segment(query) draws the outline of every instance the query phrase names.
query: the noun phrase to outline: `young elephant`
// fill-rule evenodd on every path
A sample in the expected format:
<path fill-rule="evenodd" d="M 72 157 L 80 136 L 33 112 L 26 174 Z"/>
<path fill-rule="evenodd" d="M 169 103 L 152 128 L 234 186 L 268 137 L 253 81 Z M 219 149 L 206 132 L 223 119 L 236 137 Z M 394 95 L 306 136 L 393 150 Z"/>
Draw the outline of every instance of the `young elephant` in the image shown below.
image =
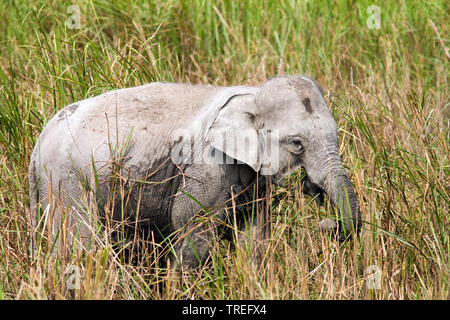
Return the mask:
<path fill-rule="evenodd" d="M 345 240 L 352 231 L 359 231 L 361 223 L 358 201 L 341 161 L 338 151 L 337 126 L 325 103 L 321 90 L 312 79 L 302 76 L 278 76 L 259 86 L 220 87 L 216 86 L 163 83 L 153 83 L 137 87 L 112 91 L 65 107 L 50 120 L 39 137 L 31 157 L 29 173 L 32 225 L 50 225 L 52 238 L 59 238 L 67 245 L 76 238 L 84 246 L 89 246 L 99 229 L 95 223 L 93 208 L 98 208 L 100 220 L 104 225 L 114 226 L 118 222 L 126 223 L 126 234 L 131 242 L 137 233 L 145 238 L 160 240 L 177 230 L 191 229 L 189 235 L 176 245 L 176 256 L 183 266 L 194 267 L 208 258 L 210 237 L 218 230 L 196 224 L 194 216 L 211 214 L 219 221 L 226 222 L 236 216 L 238 226 L 245 217 L 241 210 L 227 210 L 223 208 L 243 205 L 252 198 L 254 184 L 264 184 L 258 177 L 278 184 L 290 173 L 303 167 L 308 174 L 302 188 L 311 196 L 326 194 L 339 212 L 338 224 L 330 219 L 324 219 L 319 226 L 336 233 L 340 240 Z M 58 233 L 63 226 L 68 233 Z"/>

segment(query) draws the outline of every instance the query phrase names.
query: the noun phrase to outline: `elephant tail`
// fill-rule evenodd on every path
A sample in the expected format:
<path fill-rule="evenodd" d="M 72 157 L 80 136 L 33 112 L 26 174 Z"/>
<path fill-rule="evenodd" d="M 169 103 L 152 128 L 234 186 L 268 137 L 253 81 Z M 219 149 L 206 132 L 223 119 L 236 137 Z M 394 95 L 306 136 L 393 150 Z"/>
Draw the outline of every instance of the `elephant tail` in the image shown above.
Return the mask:
<path fill-rule="evenodd" d="M 29 221 L 30 231 L 29 229 L 30 239 L 30 251 L 31 257 L 33 260 L 35 256 L 36 242 L 36 238 L 38 214 L 39 192 L 38 180 L 36 173 L 36 162 L 33 156 L 31 158 L 28 175 L 29 181 L 30 208 Z"/>

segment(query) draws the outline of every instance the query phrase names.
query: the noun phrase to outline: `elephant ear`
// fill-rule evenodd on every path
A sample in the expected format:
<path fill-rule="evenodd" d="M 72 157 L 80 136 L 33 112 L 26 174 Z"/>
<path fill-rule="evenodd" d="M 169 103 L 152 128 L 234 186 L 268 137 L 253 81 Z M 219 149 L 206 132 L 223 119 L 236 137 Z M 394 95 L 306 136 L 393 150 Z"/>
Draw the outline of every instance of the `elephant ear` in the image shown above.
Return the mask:
<path fill-rule="evenodd" d="M 234 159 L 239 163 L 245 163 L 258 173 L 261 167 L 259 139 L 257 128 L 255 121 L 258 118 L 257 113 L 257 109 L 255 101 L 254 88 L 238 87 L 236 88 L 231 88 L 226 92 L 221 92 L 220 97 L 216 97 L 216 116 L 207 128 L 204 138 L 213 148 L 212 156 L 217 160 L 227 163 L 234 163 Z M 220 153 L 220 151 L 227 156 L 224 160 Z"/>

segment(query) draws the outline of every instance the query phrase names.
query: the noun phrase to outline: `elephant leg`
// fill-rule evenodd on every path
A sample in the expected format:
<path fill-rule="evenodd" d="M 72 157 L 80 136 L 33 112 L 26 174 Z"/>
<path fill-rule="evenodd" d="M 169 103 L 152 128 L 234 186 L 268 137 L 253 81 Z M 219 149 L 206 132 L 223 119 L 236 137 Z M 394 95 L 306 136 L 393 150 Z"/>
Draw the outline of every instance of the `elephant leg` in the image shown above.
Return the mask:
<path fill-rule="evenodd" d="M 249 224 L 242 226 L 239 231 L 237 239 L 240 246 L 245 249 L 248 254 L 252 262 L 260 269 L 262 262 L 264 254 L 264 250 L 267 238 L 270 231 L 270 226 L 266 223 L 266 219 L 262 216 L 260 219 L 256 219 Z"/>
<path fill-rule="evenodd" d="M 230 241 L 231 249 L 245 255 L 247 259 L 253 263 L 258 268 L 261 266 L 264 254 L 264 250 L 266 242 L 270 233 L 270 227 L 265 212 L 256 210 L 249 207 L 244 214 L 244 212 L 228 213 L 227 217 L 228 217 L 227 227 L 224 231 L 225 239 Z"/>
<path fill-rule="evenodd" d="M 210 255 L 210 251 L 218 237 L 218 228 L 224 224 L 226 215 L 222 208 L 226 203 L 228 199 L 227 190 L 223 170 L 216 166 L 198 165 L 192 165 L 184 171 L 186 178 L 174 199 L 171 215 L 171 226 L 178 234 L 174 247 L 175 262 L 183 268 L 190 269 L 196 268 L 204 263 Z"/>
<path fill-rule="evenodd" d="M 186 228 L 182 228 L 185 230 L 181 235 L 174 247 L 173 258 L 174 262 L 173 266 L 176 268 L 180 267 L 187 270 L 194 269 L 204 264 L 210 254 L 210 251 L 214 243 L 217 239 L 217 232 L 215 227 L 205 222 L 205 225 L 191 224 Z"/>

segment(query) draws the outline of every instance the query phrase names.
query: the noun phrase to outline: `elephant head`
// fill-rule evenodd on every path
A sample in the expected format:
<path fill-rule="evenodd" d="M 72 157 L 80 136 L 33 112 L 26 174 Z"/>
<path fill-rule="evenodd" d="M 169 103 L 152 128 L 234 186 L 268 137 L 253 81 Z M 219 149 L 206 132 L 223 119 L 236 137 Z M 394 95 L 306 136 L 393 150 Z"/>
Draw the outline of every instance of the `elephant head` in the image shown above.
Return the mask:
<path fill-rule="evenodd" d="M 207 127 L 206 138 L 214 148 L 218 149 L 231 158 L 247 164 L 255 171 L 270 176 L 274 183 L 281 183 L 287 175 L 303 167 L 307 175 L 302 184 L 304 192 L 321 200 L 323 192 L 327 195 L 339 213 L 338 225 L 332 219 L 323 219 L 319 228 L 337 233 L 340 240 L 344 240 L 354 231 L 359 232 L 361 220 L 357 197 L 343 166 L 338 150 L 337 125 L 327 107 L 321 90 L 315 81 L 303 76 L 277 76 L 257 88 L 239 87 L 239 93 L 233 90 L 234 94 L 225 95 L 214 118 Z"/>

